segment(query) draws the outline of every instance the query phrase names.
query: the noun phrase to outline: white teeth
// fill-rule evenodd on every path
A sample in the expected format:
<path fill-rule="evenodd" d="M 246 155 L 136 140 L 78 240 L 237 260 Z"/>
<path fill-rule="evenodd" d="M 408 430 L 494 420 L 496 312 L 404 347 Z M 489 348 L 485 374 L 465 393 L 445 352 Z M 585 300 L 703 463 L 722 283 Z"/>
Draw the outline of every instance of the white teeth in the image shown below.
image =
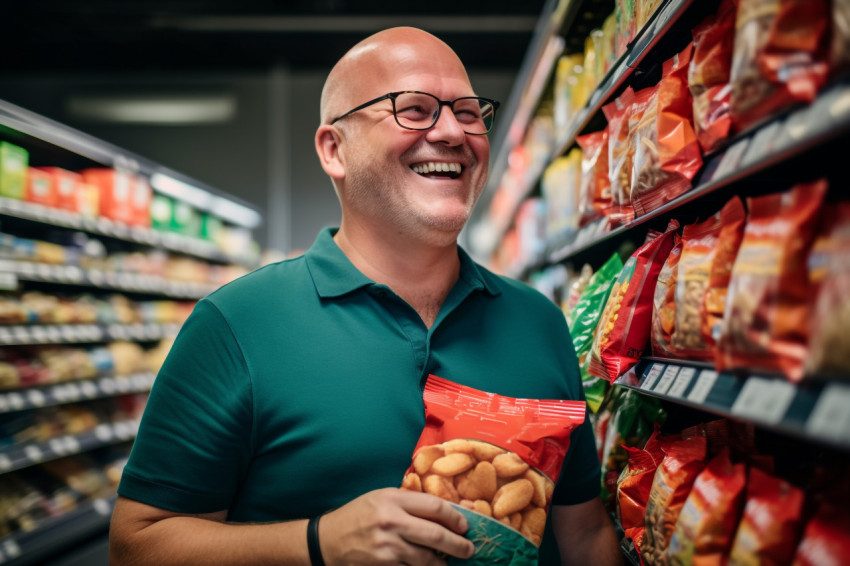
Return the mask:
<path fill-rule="evenodd" d="M 459 174 L 462 170 L 462 166 L 457 163 L 430 162 L 418 165 L 412 168 L 416 173 L 423 174 L 434 172 L 450 172 Z"/>

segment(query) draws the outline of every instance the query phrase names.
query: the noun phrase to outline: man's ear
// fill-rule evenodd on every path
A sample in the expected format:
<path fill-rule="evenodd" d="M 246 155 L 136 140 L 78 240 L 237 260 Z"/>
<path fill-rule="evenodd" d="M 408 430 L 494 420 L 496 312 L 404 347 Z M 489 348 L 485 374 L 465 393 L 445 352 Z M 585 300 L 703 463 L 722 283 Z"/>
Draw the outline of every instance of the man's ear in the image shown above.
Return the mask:
<path fill-rule="evenodd" d="M 345 173 L 345 167 L 340 152 L 341 138 L 337 130 L 333 126 L 325 124 L 320 126 L 317 131 L 315 137 L 315 146 L 322 167 L 327 174 L 334 180 L 339 180 L 343 178 Z"/>

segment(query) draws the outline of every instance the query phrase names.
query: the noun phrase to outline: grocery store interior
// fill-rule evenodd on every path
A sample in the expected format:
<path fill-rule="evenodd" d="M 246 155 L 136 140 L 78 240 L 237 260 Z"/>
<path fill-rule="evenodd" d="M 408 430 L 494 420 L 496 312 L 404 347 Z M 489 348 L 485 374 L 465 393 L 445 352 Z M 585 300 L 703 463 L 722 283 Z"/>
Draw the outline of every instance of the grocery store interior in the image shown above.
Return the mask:
<path fill-rule="evenodd" d="M 6 51 L 0 70 L 0 564 L 66 566 L 108 565 L 108 527 L 118 484 L 159 366 L 197 300 L 259 266 L 304 253 L 321 229 L 339 224 L 338 199 L 312 147 L 322 86 L 329 69 L 350 46 L 377 30 L 399 25 L 419 26 L 446 41 L 464 61 L 477 94 L 501 101 L 491 136 L 490 178 L 460 241 L 474 259 L 496 273 L 527 282 L 560 307 L 567 321 L 600 457 L 600 495 L 615 525 L 626 564 L 850 564 L 850 312 L 850 205 L 845 158 L 850 138 L 850 2 L 846 0 L 551 0 L 407 3 L 341 0 L 270 2 L 49 0 L 4 6 Z"/>

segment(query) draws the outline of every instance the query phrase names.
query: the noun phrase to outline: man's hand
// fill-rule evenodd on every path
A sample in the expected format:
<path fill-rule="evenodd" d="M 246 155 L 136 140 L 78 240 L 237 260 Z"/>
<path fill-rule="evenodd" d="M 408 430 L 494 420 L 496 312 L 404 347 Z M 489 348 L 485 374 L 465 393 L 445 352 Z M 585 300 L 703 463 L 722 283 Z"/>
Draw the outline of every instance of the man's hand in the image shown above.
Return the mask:
<path fill-rule="evenodd" d="M 349 564 L 377 565 L 402 563 L 412 566 L 444 564 L 441 554 L 469 559 L 474 552 L 474 544 L 462 536 L 468 528 L 466 518 L 446 501 L 432 495 L 388 488 L 367 493 L 323 517 L 319 524 L 319 538 L 324 560 L 328 566 L 340 566 Z"/>

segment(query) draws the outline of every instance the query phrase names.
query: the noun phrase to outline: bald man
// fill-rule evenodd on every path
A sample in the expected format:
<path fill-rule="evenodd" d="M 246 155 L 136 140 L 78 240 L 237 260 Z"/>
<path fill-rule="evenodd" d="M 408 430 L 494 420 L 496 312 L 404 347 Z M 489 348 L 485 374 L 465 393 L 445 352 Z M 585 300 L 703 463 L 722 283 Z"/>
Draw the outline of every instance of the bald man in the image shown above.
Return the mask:
<path fill-rule="evenodd" d="M 473 262 L 456 241 L 487 181 L 489 138 L 498 102 L 476 95 L 461 61 L 446 43 L 417 28 L 393 28 L 368 37 L 346 53 L 329 74 L 321 97 L 321 123 L 314 138 L 317 155 L 341 202 L 340 227 L 323 230 L 305 255 L 261 268 L 202 299 L 184 325 L 157 378 L 120 485 L 110 531 L 112 564 L 264 564 L 330 566 L 353 564 L 440 565 L 449 557 L 468 558 L 475 552 L 465 517 L 442 498 L 398 489 L 424 423 L 422 388 L 432 374 L 483 390 L 523 398 L 583 399 L 575 355 L 563 315 L 552 303 L 526 285 L 493 274 Z M 588 423 L 574 430 L 549 515 L 551 520 L 541 547 L 540 564 L 616 565 L 622 562 L 613 528 L 598 496 L 600 466 Z"/>

